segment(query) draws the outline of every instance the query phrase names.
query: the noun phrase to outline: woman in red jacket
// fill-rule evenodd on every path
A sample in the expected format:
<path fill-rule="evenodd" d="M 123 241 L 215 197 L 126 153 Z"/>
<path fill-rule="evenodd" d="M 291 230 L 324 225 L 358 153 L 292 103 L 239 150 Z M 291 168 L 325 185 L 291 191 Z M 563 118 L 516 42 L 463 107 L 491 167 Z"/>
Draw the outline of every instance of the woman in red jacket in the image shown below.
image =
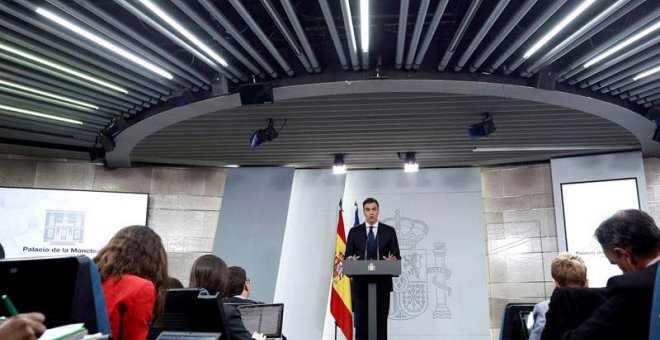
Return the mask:
<path fill-rule="evenodd" d="M 163 310 L 164 297 L 167 287 L 167 257 L 160 238 L 153 230 L 145 226 L 129 226 L 120 230 L 98 254 L 94 259 L 99 271 L 112 331 L 113 338 L 121 340 L 136 339 L 146 339 L 149 329 L 149 325 L 158 323 Z"/>

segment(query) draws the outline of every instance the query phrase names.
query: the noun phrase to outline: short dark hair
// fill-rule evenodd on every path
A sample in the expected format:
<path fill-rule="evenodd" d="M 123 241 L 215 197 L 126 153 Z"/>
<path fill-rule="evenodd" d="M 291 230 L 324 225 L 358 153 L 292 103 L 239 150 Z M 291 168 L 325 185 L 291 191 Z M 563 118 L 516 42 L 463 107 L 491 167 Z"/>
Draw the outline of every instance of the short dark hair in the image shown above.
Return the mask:
<path fill-rule="evenodd" d="M 378 201 L 374 198 L 370 198 L 372 197 L 365 199 L 363 203 L 363 209 L 366 204 L 375 203 L 379 208 L 379 204 Z"/>
<path fill-rule="evenodd" d="M 616 247 L 625 249 L 638 256 L 646 256 L 655 255 L 660 249 L 660 230 L 651 216 L 640 210 L 631 209 L 627 210 L 621 210 L 600 224 L 594 234 L 598 241 L 605 250 L 612 251 Z"/>
<path fill-rule="evenodd" d="M 237 266 L 230 266 L 229 269 L 229 282 L 228 286 L 227 297 L 239 295 L 243 292 L 244 285 L 247 280 L 246 270 Z"/>
<path fill-rule="evenodd" d="M 4 259 L 5 258 L 5 254 L 4 249 L 2 246 L 2 244 L 0 244 L 0 259 Z"/>

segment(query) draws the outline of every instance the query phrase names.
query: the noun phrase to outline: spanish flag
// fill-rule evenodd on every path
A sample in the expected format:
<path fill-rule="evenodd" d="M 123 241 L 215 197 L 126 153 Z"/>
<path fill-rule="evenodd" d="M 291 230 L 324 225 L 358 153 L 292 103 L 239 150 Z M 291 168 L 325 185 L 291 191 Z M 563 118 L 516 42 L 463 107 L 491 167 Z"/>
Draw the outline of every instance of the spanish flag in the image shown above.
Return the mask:
<path fill-rule="evenodd" d="M 331 294 L 330 309 L 336 323 L 343 333 L 346 339 L 353 340 L 353 333 L 352 310 L 350 280 L 342 272 L 342 263 L 344 259 L 344 255 L 346 250 L 346 239 L 342 214 L 341 203 L 340 204 L 337 233 L 336 240 Z"/>

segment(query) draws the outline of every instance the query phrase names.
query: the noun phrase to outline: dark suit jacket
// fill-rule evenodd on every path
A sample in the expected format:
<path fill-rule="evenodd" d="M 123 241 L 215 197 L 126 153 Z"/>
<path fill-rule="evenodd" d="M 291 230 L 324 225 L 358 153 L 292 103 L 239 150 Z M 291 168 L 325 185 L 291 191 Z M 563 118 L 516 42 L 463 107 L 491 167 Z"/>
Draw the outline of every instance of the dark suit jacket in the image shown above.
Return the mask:
<path fill-rule="evenodd" d="M 376 235 L 376 243 L 377 243 L 379 259 L 390 254 L 394 255 L 397 259 L 401 259 L 397 236 L 394 228 L 379 221 L 378 229 Z M 364 260 L 366 252 L 367 231 L 366 224 L 364 223 L 350 229 L 348 236 L 345 257 L 349 257 L 355 255 L 359 256 L 359 260 Z M 379 291 L 392 291 L 392 278 L 377 279 L 377 286 Z M 368 281 L 364 279 L 352 279 L 351 282 L 352 289 L 359 291 L 366 291 Z"/>
<path fill-rule="evenodd" d="M 607 285 L 607 300 L 600 307 L 596 309 L 591 317 L 574 330 L 564 334 L 562 340 L 588 340 L 595 339 L 602 340 L 606 339 L 647 340 L 649 336 L 649 331 L 653 293 L 657 265 L 653 265 L 641 271 L 616 276 L 609 279 Z"/>
<path fill-rule="evenodd" d="M 553 293 L 549 303 L 549 308 L 545 315 L 545 324 L 541 339 L 544 340 L 559 340 L 564 333 L 568 331 L 573 330 L 590 317 L 596 309 L 602 305 L 606 299 L 606 288 L 556 288 Z"/>
<path fill-rule="evenodd" d="M 251 340 L 252 338 L 251 334 L 245 327 L 242 320 L 240 312 L 236 305 L 227 304 L 223 303 L 224 316 L 226 323 L 226 327 L 229 329 L 230 337 L 222 337 L 222 340 Z"/>

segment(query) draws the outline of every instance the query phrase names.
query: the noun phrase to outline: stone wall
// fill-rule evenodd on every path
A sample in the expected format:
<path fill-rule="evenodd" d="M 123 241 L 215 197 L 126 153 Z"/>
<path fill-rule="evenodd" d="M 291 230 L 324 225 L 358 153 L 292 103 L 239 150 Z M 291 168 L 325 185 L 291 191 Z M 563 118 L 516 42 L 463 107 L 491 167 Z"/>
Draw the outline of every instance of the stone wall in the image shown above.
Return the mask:
<path fill-rule="evenodd" d="M 648 201 L 649 214 L 653 217 L 656 223 L 660 223 L 660 158 L 644 158 L 644 169 Z"/>
<path fill-rule="evenodd" d="M 482 168 L 482 187 L 489 273 L 489 295 L 491 338 L 498 339 L 503 307 L 509 302 L 538 302 L 550 297 L 552 290 L 549 264 L 557 254 L 557 245 L 550 163 Z"/>
<path fill-rule="evenodd" d="M 28 159 L 30 158 L 0 155 L 0 186 L 28 188 L 63 189 L 145 193 L 149 193 L 148 216 L 148 224 L 161 236 L 168 254 L 170 275 L 179 279 L 187 286 L 192 262 L 199 256 L 211 252 L 219 217 L 219 213 L 226 177 L 226 169 L 200 168 L 137 167 L 128 169 L 107 170 L 102 165 L 86 162 Z"/>

